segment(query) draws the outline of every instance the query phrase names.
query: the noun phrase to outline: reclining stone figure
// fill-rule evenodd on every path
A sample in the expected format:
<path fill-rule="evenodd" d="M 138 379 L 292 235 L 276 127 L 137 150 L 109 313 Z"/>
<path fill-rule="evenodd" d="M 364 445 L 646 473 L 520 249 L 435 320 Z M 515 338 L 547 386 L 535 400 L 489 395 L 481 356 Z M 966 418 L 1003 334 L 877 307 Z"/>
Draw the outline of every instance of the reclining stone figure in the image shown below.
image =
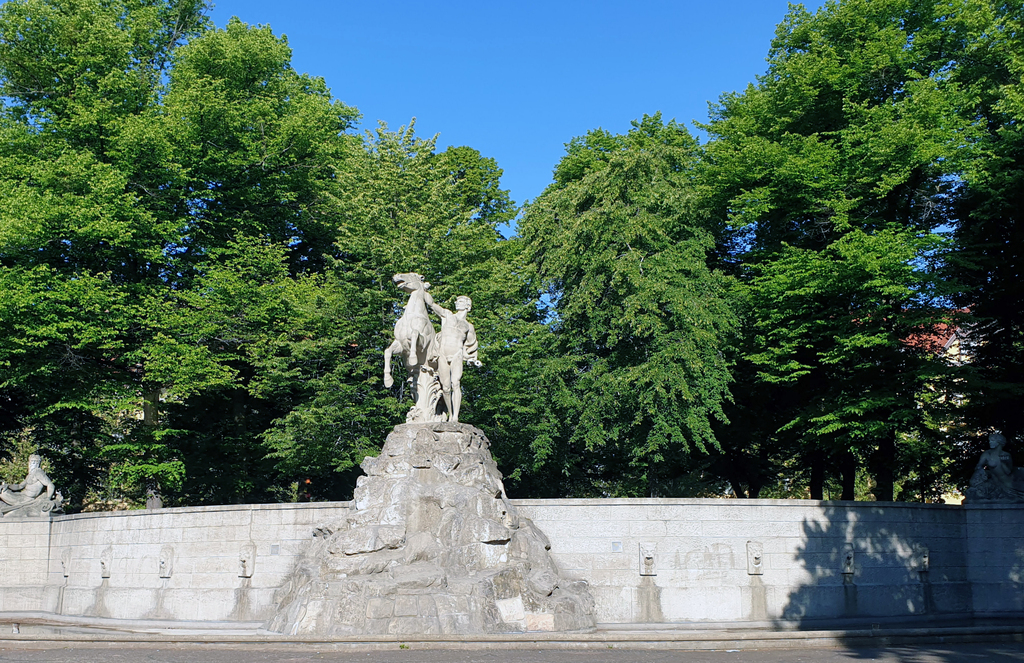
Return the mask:
<path fill-rule="evenodd" d="M 56 491 L 54 485 L 41 467 L 41 456 L 34 454 L 29 457 L 29 470 L 24 482 L 9 485 L 5 482 L 0 483 L 0 513 L 5 517 L 36 517 L 45 516 L 59 510 L 63 500 L 62 495 Z"/>

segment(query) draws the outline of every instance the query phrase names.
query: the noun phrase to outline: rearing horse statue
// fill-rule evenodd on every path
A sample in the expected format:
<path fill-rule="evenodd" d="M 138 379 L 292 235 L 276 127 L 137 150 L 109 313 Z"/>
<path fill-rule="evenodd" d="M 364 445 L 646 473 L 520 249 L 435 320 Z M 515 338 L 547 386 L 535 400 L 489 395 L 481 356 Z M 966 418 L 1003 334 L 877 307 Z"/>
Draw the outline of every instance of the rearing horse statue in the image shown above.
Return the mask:
<path fill-rule="evenodd" d="M 428 361 L 429 350 L 434 338 L 435 330 L 428 316 L 427 305 L 434 301 L 427 291 L 431 285 L 424 281 L 422 275 L 412 272 L 396 274 L 392 279 L 399 289 L 409 294 L 409 299 L 402 315 L 396 323 L 394 331 L 395 341 L 385 350 L 384 363 L 384 386 L 390 388 L 394 382 L 391 372 L 391 360 L 393 355 L 400 354 L 408 371 L 413 388 L 413 396 L 416 406 L 409 412 L 409 420 L 428 421 L 433 419 L 430 412 L 430 386 L 434 381 L 432 373 L 423 370 Z"/>

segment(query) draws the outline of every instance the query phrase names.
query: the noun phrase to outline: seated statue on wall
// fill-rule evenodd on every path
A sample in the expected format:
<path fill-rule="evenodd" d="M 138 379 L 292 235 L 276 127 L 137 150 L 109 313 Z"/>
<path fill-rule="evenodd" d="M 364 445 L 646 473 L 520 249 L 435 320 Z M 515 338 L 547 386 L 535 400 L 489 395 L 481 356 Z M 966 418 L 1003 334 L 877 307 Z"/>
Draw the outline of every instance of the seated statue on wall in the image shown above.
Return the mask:
<path fill-rule="evenodd" d="M 25 480 L 17 484 L 9 485 L 5 482 L 0 483 L 0 513 L 5 517 L 33 517 L 47 516 L 60 509 L 63 499 L 60 493 L 55 491 L 55 487 L 41 467 L 41 456 L 34 454 L 29 457 L 29 470 Z"/>
<path fill-rule="evenodd" d="M 1020 503 L 1024 502 L 1024 472 L 1020 469 L 1014 469 L 1011 455 L 1004 448 L 1007 439 L 999 432 L 989 434 L 990 449 L 986 450 L 980 457 L 966 494 L 966 503 Z"/>

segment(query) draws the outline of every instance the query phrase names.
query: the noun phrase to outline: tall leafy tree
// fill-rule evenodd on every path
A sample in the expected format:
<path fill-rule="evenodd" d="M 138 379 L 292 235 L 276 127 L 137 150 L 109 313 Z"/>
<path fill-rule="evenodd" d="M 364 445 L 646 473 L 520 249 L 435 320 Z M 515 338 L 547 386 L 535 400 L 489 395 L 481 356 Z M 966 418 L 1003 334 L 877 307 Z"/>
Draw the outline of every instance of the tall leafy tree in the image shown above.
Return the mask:
<path fill-rule="evenodd" d="M 291 51 L 285 38 L 274 35 L 268 26 L 249 26 L 233 18 L 223 30 L 210 30 L 178 51 L 160 113 L 179 169 L 174 180 L 174 211 L 180 222 L 180 243 L 175 248 L 175 268 L 184 274 L 191 265 L 202 263 L 206 253 L 240 236 L 259 237 L 287 245 L 290 273 L 320 271 L 336 237 L 336 207 L 328 193 L 335 184 L 337 169 L 344 168 L 349 152 L 359 149 L 358 137 L 345 134 L 358 116 L 357 110 L 333 99 L 323 79 L 297 73 L 290 65 Z"/>
<path fill-rule="evenodd" d="M 36 444 L 48 450 L 73 502 L 81 499 L 88 488 L 95 485 L 106 463 L 95 452 L 105 446 L 126 444 L 137 435 L 145 436 L 140 422 L 123 415 L 141 403 L 139 359 L 132 354 L 144 341 L 142 302 L 150 289 L 164 285 L 165 246 L 173 237 L 173 225 L 141 202 L 139 192 L 149 177 L 144 166 L 127 157 L 146 135 L 140 132 L 158 105 L 158 82 L 166 75 L 174 49 L 205 28 L 204 3 L 190 0 L 67 1 L 17 0 L 0 5 L 0 134 L 0 303 L 0 392 L 21 408 L 14 415 Z M 180 477 L 180 465 L 152 448 L 145 452 L 154 474 L 172 482 Z"/>
<path fill-rule="evenodd" d="M 919 397 L 925 386 L 937 384 L 942 368 L 922 346 L 909 341 L 948 320 L 949 293 L 935 276 L 936 260 L 947 244 L 937 231 L 948 223 L 949 192 L 974 129 L 968 112 L 972 94 L 949 72 L 958 65 L 986 2 L 937 3 L 929 0 L 850 0 L 828 3 L 815 14 L 796 6 L 780 25 L 770 51 L 768 72 L 742 93 L 725 95 L 712 109 L 706 175 L 709 205 L 721 231 L 720 244 L 751 289 L 744 358 L 753 368 L 745 372 L 772 401 L 742 403 L 750 413 L 736 421 L 775 421 L 774 443 L 808 459 L 812 497 L 820 497 L 827 474 L 842 474 L 844 499 L 853 499 L 856 467 L 866 464 L 875 480 L 877 499 L 894 498 L 894 478 L 908 459 L 904 439 L 927 434 Z M 745 441 L 744 431 L 734 429 L 727 438 Z"/>
<path fill-rule="evenodd" d="M 380 357 L 400 299 L 390 280 L 392 273 L 414 269 L 427 273 L 441 302 L 477 286 L 483 309 L 478 324 L 494 326 L 519 294 L 488 283 L 493 274 L 512 281 L 497 229 L 515 213 L 494 162 L 465 147 L 438 152 L 410 129 L 359 136 L 350 131 L 358 111 L 333 99 L 323 80 L 294 72 L 288 43 L 265 28 L 232 21 L 223 30 L 209 27 L 202 2 L 162 0 L 22 0 L 0 7 L 0 82 L 5 99 L 0 150 L 0 281 L 6 295 L 0 303 L 0 398 L 8 405 L 2 429 L 57 453 L 55 471 L 78 504 L 88 491 L 139 493 L 148 484 L 159 484 L 171 503 L 209 503 L 286 498 L 296 480 L 314 497 L 343 497 L 352 484 L 351 470 L 402 415 L 401 394 L 380 388 Z"/>
<path fill-rule="evenodd" d="M 505 247 L 497 228 L 510 221 L 516 210 L 499 183 L 501 173 L 494 161 L 465 146 L 437 152 L 434 140 L 417 138 L 411 126 L 393 132 L 382 126 L 367 135 L 362 149 L 338 175 L 336 195 L 339 212 L 336 243 L 328 255 L 328 267 L 323 274 L 305 281 L 290 311 L 292 326 L 287 335 L 258 346 L 260 373 L 252 388 L 265 399 L 293 406 L 263 434 L 281 473 L 309 481 L 313 494 L 342 497 L 354 486 L 352 472 L 365 454 L 377 452 L 389 427 L 403 420 L 409 404 L 405 379 L 398 377 L 392 390 L 383 388 L 382 351 L 392 342 L 391 331 L 404 303 L 391 278 L 397 272 L 418 271 L 426 276 L 436 300 L 450 307 L 456 295 L 467 294 L 474 298 L 473 318 L 482 340 L 481 354 L 486 363 L 505 337 L 500 323 L 519 292 L 508 293 L 498 283 L 508 272 Z M 464 381 L 469 419 L 476 421 L 474 396 L 489 378 L 469 372 Z"/>
<path fill-rule="evenodd" d="M 537 450 L 550 456 L 561 478 L 559 491 L 566 494 L 658 495 L 686 468 L 689 452 L 717 447 L 711 424 L 722 417 L 722 404 L 728 397 L 729 370 L 721 351 L 736 325 L 727 278 L 708 267 L 707 254 L 715 243 L 695 210 L 692 178 L 698 144 L 681 125 L 645 115 L 625 136 L 597 130 L 571 142 L 555 171 L 555 182 L 528 208 L 520 226 L 527 259 L 535 265 L 549 309 L 552 338 L 542 365 L 539 394 L 548 404 L 546 443 Z"/>
<path fill-rule="evenodd" d="M 338 234 L 338 177 L 363 150 L 357 136 L 347 133 L 358 111 L 333 99 L 323 80 L 299 74 L 291 67 L 288 43 L 265 26 L 252 27 L 233 19 L 224 29 L 208 30 L 177 51 L 156 119 L 168 158 L 160 172 L 166 180 L 145 193 L 175 225 L 174 241 L 165 246 L 168 288 L 150 291 L 147 303 L 152 341 L 140 349 L 147 392 L 164 394 L 166 419 L 161 434 L 190 467 L 186 483 L 176 498 L 189 503 L 266 500 L 278 482 L 262 435 L 276 418 L 286 415 L 295 400 L 261 389 L 266 355 L 282 341 L 310 332 L 292 313 L 301 310 L 317 274 L 321 274 Z"/>
<path fill-rule="evenodd" d="M 1010 440 L 1024 436 L 1024 381 L 1017 369 L 1024 357 L 1024 292 L 1019 267 L 1024 256 L 1024 67 L 1024 10 L 1016 3 L 991 2 L 989 15 L 977 22 L 976 37 L 962 58 L 960 77 L 975 93 L 976 105 L 972 110 L 982 132 L 975 145 L 975 157 L 964 171 L 956 200 L 956 250 L 951 257 L 948 276 L 962 287 L 956 298 L 958 306 L 970 312 L 965 339 L 972 359 L 964 381 L 959 386 L 963 400 L 963 432 L 966 437 L 994 428 L 1003 430 Z M 966 483 L 977 448 L 985 444 L 980 440 L 968 452 L 959 480 Z"/>

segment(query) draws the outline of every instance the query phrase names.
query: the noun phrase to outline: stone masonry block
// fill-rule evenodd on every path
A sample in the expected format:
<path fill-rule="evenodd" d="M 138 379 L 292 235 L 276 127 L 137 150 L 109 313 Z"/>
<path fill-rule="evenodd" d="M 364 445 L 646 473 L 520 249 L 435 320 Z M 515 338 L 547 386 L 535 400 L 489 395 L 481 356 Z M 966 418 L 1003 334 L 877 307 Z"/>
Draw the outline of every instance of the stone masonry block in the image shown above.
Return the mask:
<path fill-rule="evenodd" d="M 628 523 L 629 536 L 646 538 L 653 537 L 661 537 L 666 536 L 667 532 L 666 522 L 662 520 L 636 520 Z"/>
<path fill-rule="evenodd" d="M 395 598 L 394 605 L 394 616 L 399 617 L 416 616 L 420 613 L 416 595 L 400 595 Z"/>
<path fill-rule="evenodd" d="M 739 501 L 727 500 L 715 509 L 713 520 L 749 522 L 759 522 L 767 520 L 765 507 L 756 506 L 748 506 Z"/>
<path fill-rule="evenodd" d="M 374 598 L 367 601 L 366 612 L 367 619 L 380 619 L 389 618 L 394 614 L 395 604 L 395 600 L 384 598 Z"/>
<path fill-rule="evenodd" d="M 591 591 L 595 601 L 596 611 L 600 617 L 599 622 L 608 623 L 629 623 L 636 620 L 636 591 L 634 587 L 624 586 L 592 586 Z"/>
<path fill-rule="evenodd" d="M 672 537 L 693 537 L 700 536 L 702 531 L 702 522 L 692 519 L 685 520 L 667 520 L 664 522 L 665 526 L 665 535 Z"/>

